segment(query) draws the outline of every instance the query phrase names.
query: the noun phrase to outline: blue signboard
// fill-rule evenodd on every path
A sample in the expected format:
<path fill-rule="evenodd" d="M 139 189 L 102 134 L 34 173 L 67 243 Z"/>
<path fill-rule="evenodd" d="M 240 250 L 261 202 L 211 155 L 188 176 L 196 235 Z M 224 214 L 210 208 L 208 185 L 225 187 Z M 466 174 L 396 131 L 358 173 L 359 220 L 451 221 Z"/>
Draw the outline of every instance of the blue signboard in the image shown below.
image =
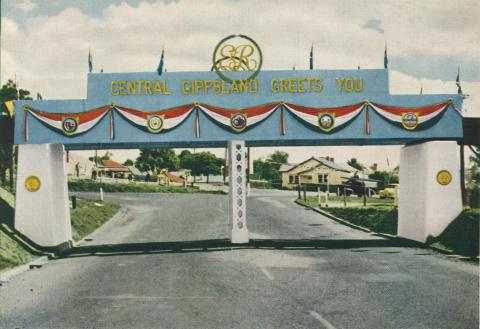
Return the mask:
<path fill-rule="evenodd" d="M 253 79 L 246 80 L 247 72 L 230 72 L 236 79 L 230 82 L 220 79 L 216 72 L 166 72 L 160 75 L 156 73 L 101 73 L 89 74 L 86 100 L 15 101 L 15 144 L 40 144 L 44 143 L 63 144 L 69 149 L 118 148 L 136 148 L 150 146 L 189 147 L 208 147 L 225 146 L 228 140 L 245 140 L 248 146 L 302 145 L 351 145 L 402 144 L 430 140 L 457 140 L 462 138 L 461 96 L 456 94 L 414 95 L 389 95 L 388 70 L 354 70 L 262 71 Z"/>

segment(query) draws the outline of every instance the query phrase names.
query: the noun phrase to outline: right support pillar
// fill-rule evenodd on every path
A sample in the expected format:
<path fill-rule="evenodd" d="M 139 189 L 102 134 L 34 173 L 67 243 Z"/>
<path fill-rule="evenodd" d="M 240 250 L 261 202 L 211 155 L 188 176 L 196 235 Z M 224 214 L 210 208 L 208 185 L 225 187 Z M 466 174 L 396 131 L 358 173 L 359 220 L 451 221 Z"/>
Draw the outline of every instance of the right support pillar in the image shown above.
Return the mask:
<path fill-rule="evenodd" d="M 400 164 L 400 180 L 398 226 L 398 236 L 422 242 L 426 241 L 429 236 L 439 236 L 444 230 L 459 214 L 462 210 L 459 149 L 457 143 L 452 141 L 435 141 L 405 146 L 401 149 Z"/>

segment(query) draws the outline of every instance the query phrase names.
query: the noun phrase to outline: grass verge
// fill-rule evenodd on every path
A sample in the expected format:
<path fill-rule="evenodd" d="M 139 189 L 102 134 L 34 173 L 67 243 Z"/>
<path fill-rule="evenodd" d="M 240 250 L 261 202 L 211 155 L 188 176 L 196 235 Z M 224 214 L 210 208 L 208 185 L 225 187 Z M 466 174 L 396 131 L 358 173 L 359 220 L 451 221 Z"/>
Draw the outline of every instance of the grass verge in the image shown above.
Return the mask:
<path fill-rule="evenodd" d="M 71 210 L 71 215 L 72 235 L 74 240 L 79 240 L 91 233 L 97 228 L 99 227 L 117 213 L 120 207 L 118 204 L 105 201 L 104 202 L 77 198 L 77 208 Z"/>
<path fill-rule="evenodd" d="M 480 208 L 474 208 L 472 209 L 464 209 L 460 215 L 437 237 L 431 238 L 428 239 L 427 243 L 435 247 L 441 248 L 457 254 L 473 257 L 479 256 L 479 235 L 480 213 Z"/>
<path fill-rule="evenodd" d="M 104 192 L 136 192 L 153 193 L 157 192 L 170 193 L 196 193 L 219 194 L 225 194 L 221 191 L 210 191 L 200 190 L 198 187 L 164 186 L 152 184 L 138 183 L 111 183 L 96 181 L 86 179 L 84 180 L 73 180 L 68 182 L 69 191 L 74 192 L 98 192 L 101 187 Z"/>
<path fill-rule="evenodd" d="M 347 203 L 347 207 L 336 207 L 322 208 L 322 210 L 348 222 L 368 229 L 375 232 L 393 235 L 397 235 L 398 215 L 398 211 L 390 200 L 374 199 L 367 201 L 367 207 L 365 207 L 359 202 L 353 202 Z M 479 240 L 480 208 L 474 208 L 472 209 L 466 209 L 437 237 L 431 237 L 427 240 L 426 244 L 434 248 L 438 248 L 448 252 L 470 257 L 479 257 Z M 296 200 L 301 204 L 313 208 L 318 208 L 318 202 L 316 197 L 308 197 L 306 202 L 301 199 Z"/>
<path fill-rule="evenodd" d="M 2 231 L 0 229 L 0 271 L 2 270 L 20 265 L 30 261 L 36 257 L 34 256 L 21 247 L 21 246 Z M 14 197 L 11 193 L 4 189 L 0 188 L 0 223 L 6 224 L 11 226 L 13 224 L 14 216 Z"/>

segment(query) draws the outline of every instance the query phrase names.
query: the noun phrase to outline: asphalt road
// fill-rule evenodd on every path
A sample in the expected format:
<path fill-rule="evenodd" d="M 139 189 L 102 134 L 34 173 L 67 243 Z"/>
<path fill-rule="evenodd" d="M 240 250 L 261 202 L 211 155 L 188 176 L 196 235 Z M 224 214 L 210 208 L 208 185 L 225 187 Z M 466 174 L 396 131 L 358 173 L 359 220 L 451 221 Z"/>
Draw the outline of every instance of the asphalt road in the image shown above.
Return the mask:
<path fill-rule="evenodd" d="M 82 244 L 67 257 L 52 261 L 43 267 L 20 274 L 0 288 L 1 328 L 8 328 L 229 328 L 383 328 L 478 328 L 478 267 L 423 249 L 395 245 L 391 241 L 341 225 L 293 203 L 294 193 L 256 190 L 249 197 L 247 205 L 247 224 L 253 241 L 251 245 L 232 248 L 227 244 L 227 197 L 222 195 L 150 194 L 106 194 L 106 198 L 120 202 L 125 207 L 121 213 L 92 235 L 93 240 Z"/>

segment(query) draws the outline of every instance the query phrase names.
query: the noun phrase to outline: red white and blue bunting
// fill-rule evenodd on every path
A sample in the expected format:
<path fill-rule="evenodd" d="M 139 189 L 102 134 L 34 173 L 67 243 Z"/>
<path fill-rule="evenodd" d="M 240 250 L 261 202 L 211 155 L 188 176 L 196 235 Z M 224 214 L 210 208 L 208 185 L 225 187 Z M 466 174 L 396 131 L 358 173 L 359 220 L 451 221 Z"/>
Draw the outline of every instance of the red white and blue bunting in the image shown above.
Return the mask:
<path fill-rule="evenodd" d="M 414 130 L 418 128 L 422 128 L 433 122 L 437 118 L 453 103 L 449 100 L 444 102 L 432 105 L 420 107 L 399 107 L 382 105 L 374 103 L 369 103 L 375 112 L 388 121 L 393 123 L 398 126 L 400 126 L 407 130 Z"/>
<path fill-rule="evenodd" d="M 46 126 L 69 137 L 77 136 L 86 132 L 93 128 L 110 110 L 110 106 L 104 106 L 87 112 L 69 113 L 50 113 L 37 110 L 25 105 L 24 134 L 24 139 L 28 141 L 28 114 L 30 114 Z M 112 121 L 110 116 L 110 136 L 112 139 Z"/>
<path fill-rule="evenodd" d="M 127 120 L 142 129 L 151 133 L 158 133 L 171 130 L 175 128 L 183 122 L 189 116 L 191 112 L 195 110 L 195 105 L 190 104 L 169 109 L 152 112 L 145 112 L 127 108 L 116 105 L 112 107 Z"/>
<path fill-rule="evenodd" d="M 113 116 L 113 111 L 117 112 L 127 121 L 147 132 L 156 134 L 169 131 L 179 126 L 193 113 L 194 117 L 194 137 L 200 137 L 200 130 L 199 111 L 203 112 L 208 118 L 223 128 L 236 133 L 241 133 L 259 124 L 268 118 L 276 110 L 280 110 L 280 135 L 285 135 L 284 111 L 288 111 L 298 120 L 324 133 L 332 133 L 345 127 L 350 123 L 364 110 L 364 120 L 365 134 L 369 134 L 369 110 L 372 110 L 389 122 L 410 131 L 428 127 L 436 122 L 450 105 L 461 116 L 461 112 L 454 108 L 452 100 L 440 103 L 421 107 L 399 107 L 367 102 L 359 103 L 347 106 L 331 108 L 316 108 L 280 102 L 267 104 L 241 109 L 226 109 L 205 104 L 194 103 L 163 110 L 148 112 L 141 111 L 112 104 L 97 108 L 87 112 L 71 113 L 51 113 L 40 111 L 25 105 L 24 132 L 25 141 L 28 141 L 28 114 L 30 114 L 46 126 L 68 137 L 73 137 L 87 132 L 100 122 L 104 116 L 109 115 L 109 137 L 113 138 L 114 127 Z"/>
<path fill-rule="evenodd" d="M 199 104 L 198 106 L 208 117 L 221 126 L 234 132 L 240 133 L 260 123 L 270 116 L 279 106 L 279 104 L 267 104 L 254 107 L 246 108 L 235 110 L 229 109 L 225 109 L 204 104 Z"/>
<path fill-rule="evenodd" d="M 332 108 L 315 108 L 285 103 L 285 108 L 297 118 L 311 126 L 318 128 L 323 132 L 328 133 L 346 126 L 349 123 L 361 112 L 365 105 L 365 103 L 360 103 L 348 106 Z"/>

